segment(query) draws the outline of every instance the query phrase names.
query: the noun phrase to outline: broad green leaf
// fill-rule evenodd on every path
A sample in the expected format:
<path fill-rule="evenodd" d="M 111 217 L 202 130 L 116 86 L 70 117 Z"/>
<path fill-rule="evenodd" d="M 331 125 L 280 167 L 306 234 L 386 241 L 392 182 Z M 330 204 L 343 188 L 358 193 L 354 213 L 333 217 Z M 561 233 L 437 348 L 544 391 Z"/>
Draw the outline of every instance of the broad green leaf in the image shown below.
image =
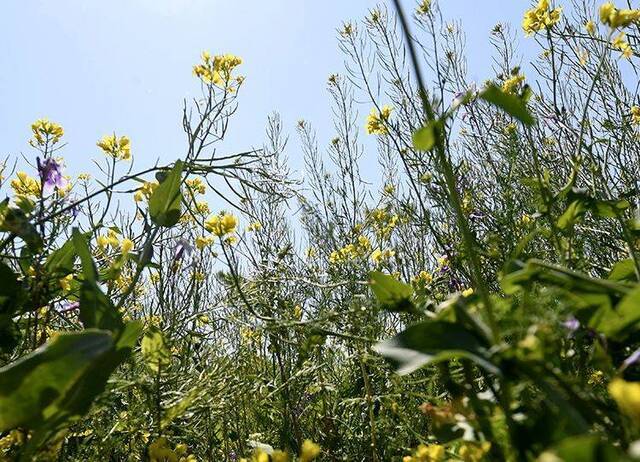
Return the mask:
<path fill-rule="evenodd" d="M 27 296 L 26 292 L 18 279 L 18 277 L 11 268 L 4 263 L 0 261 L 0 315 L 4 314 L 11 315 L 17 311 L 25 300 Z"/>
<path fill-rule="evenodd" d="M 136 321 L 127 323 L 121 333 L 115 337 L 104 332 L 112 342 L 109 349 L 101 354 L 94 357 L 79 375 L 74 377 L 74 381 L 56 403 L 55 407 L 48 408 L 46 414 L 46 420 L 27 427 L 35 430 L 23 452 L 22 456 L 23 460 L 30 460 L 31 455 L 41 446 L 57 434 L 89 412 L 91 406 L 97 396 L 104 392 L 108 379 L 117 367 L 128 358 L 142 330 L 141 323 Z M 104 331 L 86 330 L 76 335 L 95 332 L 102 333 Z M 64 368 L 65 361 L 59 367 Z"/>
<path fill-rule="evenodd" d="M 75 260 L 77 255 L 76 244 L 73 238 L 64 243 L 61 247 L 50 254 L 46 260 L 45 265 L 46 273 L 51 276 L 62 277 L 73 272 Z M 84 238 L 88 239 L 89 235 L 85 233 Z"/>
<path fill-rule="evenodd" d="M 145 334 L 141 342 L 141 349 L 143 357 L 149 369 L 154 372 L 158 372 L 163 368 L 169 365 L 171 358 L 170 353 L 165 343 L 162 333 L 156 328 L 151 327 Z"/>
<path fill-rule="evenodd" d="M 34 225 L 29 220 L 23 211 L 19 209 L 11 208 L 8 203 L 8 199 L 5 199 L 0 205 L 0 231 L 6 232 L 10 232 L 21 238 L 27 245 L 32 252 L 37 253 L 42 249 L 43 245 L 42 239 Z"/>
<path fill-rule="evenodd" d="M 20 309 L 27 298 L 27 294 L 13 270 L 4 263 L 0 262 L 0 292 L 0 352 L 5 351 L 10 351 L 16 346 L 20 333 L 16 325 L 12 319 L 17 311 Z"/>
<path fill-rule="evenodd" d="M 74 385 L 93 364 L 113 347 L 113 338 L 108 332 L 96 330 L 87 330 L 82 332 L 60 334 L 44 346 L 18 360 L 0 369 L 0 432 L 20 426 L 33 429 L 43 426 L 50 418 L 60 411 L 61 404 L 68 396 Z"/>
<path fill-rule="evenodd" d="M 86 281 L 94 282 L 95 283 L 98 279 L 97 271 L 91 253 L 87 240 L 88 238 L 83 235 L 77 228 L 74 228 L 72 235 L 72 239 L 75 250 L 80 259 L 82 265 L 84 277 Z"/>
<path fill-rule="evenodd" d="M 634 263 L 632 259 L 626 259 L 618 262 L 614 265 L 609 274 L 608 277 L 609 280 L 618 281 L 633 281 L 637 280 Z"/>
<path fill-rule="evenodd" d="M 623 453 L 620 449 L 613 446 L 609 443 L 604 438 L 597 435 L 581 435 L 568 438 L 560 442 L 553 450 L 549 452 L 554 454 L 555 458 L 550 457 L 547 459 L 561 462 L 629 462 L 634 460 Z"/>
<path fill-rule="evenodd" d="M 561 230 L 567 230 L 571 229 L 578 220 L 586 213 L 587 209 L 585 202 L 581 200 L 576 200 L 571 202 L 567 208 L 563 213 L 557 220 L 557 227 Z"/>
<path fill-rule="evenodd" d="M 591 209 L 594 215 L 598 217 L 605 218 L 614 218 L 618 216 L 623 212 L 630 207 L 630 203 L 626 200 L 622 199 L 623 200 L 594 200 Z"/>
<path fill-rule="evenodd" d="M 436 122 L 430 121 L 424 126 L 413 133 L 413 144 L 416 149 L 422 151 L 430 151 L 434 146 L 436 142 Z"/>
<path fill-rule="evenodd" d="M 489 85 L 485 90 L 480 93 L 480 98 L 498 107 L 508 114 L 517 119 L 526 125 L 532 125 L 535 123 L 535 119 L 530 113 L 525 103 L 522 99 L 515 95 L 503 92 L 501 89 L 494 85 Z"/>
<path fill-rule="evenodd" d="M 457 323 L 442 321 L 425 321 L 409 327 L 398 335 L 376 344 L 372 349 L 392 363 L 398 374 L 408 374 L 428 364 L 455 358 L 467 358 L 491 373 L 500 374 L 499 368 L 490 361 L 487 344 L 473 332 Z"/>
<path fill-rule="evenodd" d="M 637 332 L 640 327 L 640 286 L 626 296 L 612 309 L 610 308 L 597 314 L 598 318 L 592 327 L 610 338 L 621 339 L 633 333 Z"/>
<path fill-rule="evenodd" d="M 386 274 L 379 272 L 371 272 L 369 276 L 371 289 L 380 305 L 383 309 L 396 312 L 415 312 L 416 309 L 411 300 L 413 294 L 413 290 L 411 286 L 401 282 Z"/>
<path fill-rule="evenodd" d="M 118 331 L 122 329 L 123 325 L 122 317 L 111 301 L 102 291 L 94 281 L 84 280 L 81 285 L 80 292 L 80 312 L 79 317 L 85 328 L 94 328 L 103 329 L 111 331 Z"/>
<path fill-rule="evenodd" d="M 172 170 L 167 173 L 164 179 L 151 196 L 149 200 L 149 212 L 152 219 L 156 224 L 166 227 L 171 227 L 177 223 L 181 215 L 181 209 L 182 195 L 180 187 L 182 179 L 183 161 L 177 160 Z"/>

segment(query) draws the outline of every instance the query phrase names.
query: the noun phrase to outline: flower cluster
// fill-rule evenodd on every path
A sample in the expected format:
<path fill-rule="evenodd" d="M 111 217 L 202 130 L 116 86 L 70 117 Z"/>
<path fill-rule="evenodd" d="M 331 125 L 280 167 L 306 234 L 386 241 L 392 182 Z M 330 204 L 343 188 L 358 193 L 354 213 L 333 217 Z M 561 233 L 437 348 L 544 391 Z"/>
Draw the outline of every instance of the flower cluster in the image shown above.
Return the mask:
<path fill-rule="evenodd" d="M 614 29 L 617 28 L 626 27 L 632 24 L 640 21 L 640 9 L 617 9 L 612 2 L 606 2 L 600 7 L 599 11 L 600 19 L 602 23 L 609 26 Z"/>
<path fill-rule="evenodd" d="M 432 274 L 427 271 L 423 270 L 417 275 L 412 278 L 411 282 L 415 285 L 425 285 L 425 286 L 429 284 L 433 281 L 433 277 Z"/>
<path fill-rule="evenodd" d="M 561 8 L 550 9 L 549 0 L 539 0 L 539 1 L 536 7 L 526 11 L 524 17 L 522 24 L 523 29 L 526 35 L 530 36 L 540 31 L 548 29 L 560 21 L 561 13 Z"/>
<path fill-rule="evenodd" d="M 329 261 L 331 264 L 344 263 L 344 262 L 368 255 L 371 249 L 371 244 L 369 239 L 365 235 L 360 235 L 357 239 L 355 243 L 350 243 L 338 250 L 332 252 L 329 257 Z"/>
<path fill-rule="evenodd" d="M 417 447 L 412 456 L 405 456 L 402 460 L 405 462 L 439 462 L 444 460 L 445 454 L 445 450 L 444 446 L 438 444 L 426 445 L 422 444 Z"/>
<path fill-rule="evenodd" d="M 117 137 L 114 133 L 113 135 L 105 135 L 101 140 L 97 142 L 97 146 L 102 149 L 105 154 L 112 157 L 117 160 L 130 160 L 131 156 L 131 152 L 130 139 L 126 136 Z"/>
<path fill-rule="evenodd" d="M 193 177 L 195 178 L 190 178 L 185 181 L 186 185 L 193 194 L 205 194 L 206 188 L 205 184 L 202 179 L 198 177 Z"/>
<path fill-rule="evenodd" d="M 634 125 L 640 125 L 640 107 L 638 106 L 632 106 L 630 111 L 631 115 L 631 120 Z"/>
<path fill-rule="evenodd" d="M 629 59 L 633 56 L 633 51 L 630 45 L 626 39 L 626 35 L 624 32 L 620 32 L 613 40 L 611 44 L 613 48 L 617 49 L 621 51 L 624 58 Z"/>
<path fill-rule="evenodd" d="M 104 251 L 108 248 L 118 249 L 119 248 L 122 254 L 126 255 L 131 252 L 134 248 L 134 242 L 127 238 L 120 239 L 118 231 L 114 229 L 109 229 L 106 234 L 99 235 L 97 238 L 97 244 L 100 250 Z"/>
<path fill-rule="evenodd" d="M 610 394 L 616 402 L 621 411 L 630 417 L 636 424 L 640 425 L 640 382 L 628 382 L 620 378 L 616 378 L 609 383 L 608 390 Z"/>
<path fill-rule="evenodd" d="M 377 234 L 383 239 L 389 238 L 394 230 L 400 222 L 400 216 L 396 214 L 392 214 L 383 208 L 378 208 L 369 212 L 368 217 Z"/>
<path fill-rule="evenodd" d="M 193 67 L 193 73 L 205 83 L 225 87 L 230 91 L 234 91 L 230 84 L 234 81 L 240 85 L 244 79 L 242 76 L 233 77 L 232 73 L 235 68 L 242 64 L 242 59 L 234 55 L 230 54 L 211 56 L 209 52 L 205 51 L 201 54 L 202 62 Z"/>
<path fill-rule="evenodd" d="M 419 16 L 423 16 L 428 14 L 430 12 L 431 6 L 431 0 L 422 0 L 418 6 L 417 11 L 416 11 Z"/>
<path fill-rule="evenodd" d="M 142 186 L 134 193 L 134 199 L 136 202 L 140 202 L 146 199 L 148 200 L 159 185 L 157 181 L 154 180 L 150 182 L 144 182 Z"/>
<path fill-rule="evenodd" d="M 505 80 L 502 85 L 502 91 L 506 93 L 516 93 L 525 80 L 525 76 L 520 73 L 516 73 Z"/>
<path fill-rule="evenodd" d="M 375 108 L 373 108 L 367 118 L 366 125 L 366 130 L 367 134 L 383 135 L 388 134 L 388 123 L 391 113 L 393 109 L 389 105 L 384 105 L 380 111 Z"/>
<path fill-rule="evenodd" d="M 177 444 L 172 450 L 166 437 L 161 437 L 150 443 L 148 451 L 150 462 L 163 462 L 167 461 L 176 462 L 195 462 L 196 460 L 195 456 L 191 454 L 187 454 L 188 450 L 187 446 L 184 444 Z"/>
<path fill-rule="evenodd" d="M 380 250 L 382 249 L 377 249 L 372 252 L 371 257 L 372 262 L 377 265 L 381 264 L 385 262 L 394 256 L 395 256 L 395 251 L 388 249 Z"/>
<path fill-rule="evenodd" d="M 205 221 L 205 229 L 210 232 L 219 237 L 223 237 L 233 233 L 237 230 L 238 221 L 237 217 L 231 214 L 224 212 L 210 217 Z"/>
<path fill-rule="evenodd" d="M 41 186 L 39 181 L 33 178 L 23 171 L 20 171 L 16 173 L 17 178 L 11 180 L 11 187 L 16 195 L 28 198 L 36 198 L 40 196 L 41 190 Z"/>
<path fill-rule="evenodd" d="M 47 119 L 39 119 L 30 126 L 33 133 L 33 140 L 29 141 L 32 146 L 46 146 L 48 143 L 55 144 L 59 141 L 64 134 L 63 128 L 58 123 L 51 122 Z"/>

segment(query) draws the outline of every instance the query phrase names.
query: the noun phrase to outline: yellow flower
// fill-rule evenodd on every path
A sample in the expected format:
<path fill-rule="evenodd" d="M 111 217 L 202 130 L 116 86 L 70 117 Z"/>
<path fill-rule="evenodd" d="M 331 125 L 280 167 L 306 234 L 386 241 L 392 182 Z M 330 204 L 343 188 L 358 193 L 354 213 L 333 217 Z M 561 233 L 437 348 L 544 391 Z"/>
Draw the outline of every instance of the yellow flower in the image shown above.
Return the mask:
<path fill-rule="evenodd" d="M 624 32 L 622 32 L 613 39 L 612 44 L 613 47 L 620 50 L 623 56 L 628 59 L 632 57 L 633 51 L 626 39 L 626 36 Z"/>
<path fill-rule="evenodd" d="M 95 144 L 102 149 L 105 154 L 117 160 L 129 160 L 131 157 L 131 152 L 130 139 L 126 136 L 118 137 L 114 134 L 105 136 Z"/>
<path fill-rule="evenodd" d="M 71 287 L 71 283 L 73 280 L 73 274 L 70 274 L 59 280 L 59 284 L 63 292 L 67 292 L 70 291 Z"/>
<path fill-rule="evenodd" d="M 366 132 L 369 134 L 384 135 L 388 133 L 388 123 L 391 113 L 393 109 L 389 105 L 384 105 L 380 111 L 377 111 L 374 107 L 367 118 L 366 128 Z"/>
<path fill-rule="evenodd" d="M 34 197 L 38 197 L 40 195 L 41 187 L 39 181 L 31 177 L 25 172 L 19 171 L 16 178 L 11 181 L 11 188 L 14 190 L 15 194 L 28 197 L 30 196 Z"/>
<path fill-rule="evenodd" d="M 517 74 L 510 77 L 503 82 L 502 87 L 503 92 L 508 93 L 514 93 L 518 88 L 525 80 L 525 76 L 521 74 Z"/>
<path fill-rule="evenodd" d="M 465 298 L 470 296 L 473 295 L 474 291 L 474 289 L 472 288 L 467 288 L 461 292 L 462 296 L 465 297 Z"/>
<path fill-rule="evenodd" d="M 300 456 L 299 455 L 300 462 L 309 462 L 313 460 L 318 457 L 321 452 L 321 447 L 317 444 L 308 439 L 303 442 L 301 449 Z"/>
<path fill-rule="evenodd" d="M 601 22 L 613 28 L 627 27 L 633 23 L 640 21 L 640 10 L 636 9 L 617 9 L 612 2 L 606 2 L 600 7 L 599 12 Z"/>
<path fill-rule="evenodd" d="M 206 187 L 202 179 L 198 177 L 194 177 L 196 178 L 191 178 L 186 180 L 185 183 L 189 189 L 190 189 L 193 194 L 205 194 L 206 190 Z"/>
<path fill-rule="evenodd" d="M 247 228 L 248 231 L 253 232 L 262 230 L 262 224 L 258 221 L 251 223 Z"/>
<path fill-rule="evenodd" d="M 523 30 L 527 36 L 531 36 L 537 32 L 545 29 L 549 29 L 559 21 L 561 16 L 561 8 L 550 9 L 549 0 L 539 0 L 539 1 L 536 7 L 526 11 L 522 23 Z"/>
<path fill-rule="evenodd" d="M 367 251 L 371 248 L 371 244 L 369 239 L 366 236 L 362 235 L 358 237 L 358 245 L 361 249 L 362 250 Z"/>
<path fill-rule="evenodd" d="M 433 279 L 432 275 L 429 272 L 425 271 L 421 271 L 418 275 L 412 278 L 412 282 L 415 284 L 423 283 L 421 284 L 427 285 L 431 283 Z"/>
<path fill-rule="evenodd" d="M 425 15 L 429 13 L 431 5 L 431 0 L 422 0 L 417 9 L 417 14 L 420 15 Z"/>
<path fill-rule="evenodd" d="M 242 84 L 244 77 L 232 77 L 232 73 L 235 68 L 242 64 L 242 59 L 234 55 L 230 54 L 212 56 L 206 51 L 201 54 L 202 62 L 193 67 L 193 71 L 194 75 L 201 79 L 206 84 L 211 84 L 219 86 L 223 86 L 229 91 L 234 91 L 232 83 Z"/>
<path fill-rule="evenodd" d="M 589 20 L 585 25 L 585 29 L 589 35 L 595 35 L 596 31 L 596 24 L 591 20 Z"/>
<path fill-rule="evenodd" d="M 631 109 L 631 119 L 633 124 L 636 125 L 640 125 L 640 107 L 638 106 L 632 106 Z"/>
<path fill-rule="evenodd" d="M 141 188 L 138 189 L 134 194 L 134 200 L 137 202 L 142 202 L 145 198 L 149 199 L 155 190 L 160 184 L 155 180 L 154 180 L 150 182 L 144 182 Z"/>
<path fill-rule="evenodd" d="M 44 147 L 47 143 L 56 144 L 64 134 L 64 130 L 59 124 L 52 122 L 45 118 L 36 120 L 31 126 L 31 131 L 32 129 L 34 139 L 29 142 L 33 146 L 39 145 Z"/>
<path fill-rule="evenodd" d="M 205 228 L 210 232 L 214 234 L 219 237 L 222 237 L 228 234 L 234 233 L 236 231 L 238 220 L 234 215 L 223 212 L 223 213 L 209 217 L 205 222 Z"/>
<path fill-rule="evenodd" d="M 439 462 L 444 460 L 445 454 L 445 448 L 441 445 L 435 444 L 431 445 L 427 445 L 421 444 L 416 450 L 414 455 L 413 460 L 417 462 Z"/>
<path fill-rule="evenodd" d="M 210 236 L 197 236 L 195 240 L 196 247 L 200 250 L 201 250 L 208 246 L 213 242 L 213 238 Z"/>
<path fill-rule="evenodd" d="M 123 255 L 127 255 L 134 247 L 134 243 L 131 239 L 126 238 L 122 240 L 120 244 L 121 252 Z"/>
<path fill-rule="evenodd" d="M 371 260 L 376 264 L 380 264 L 385 261 L 389 259 L 395 255 L 395 252 L 391 250 L 387 249 L 383 250 L 377 249 L 371 254 Z"/>
<path fill-rule="evenodd" d="M 279 450 L 275 450 L 272 454 L 271 457 L 271 461 L 274 462 L 287 462 L 289 461 L 289 457 L 287 453 L 283 451 Z"/>
<path fill-rule="evenodd" d="M 161 437 L 156 440 L 149 445 L 148 452 L 151 462 L 178 462 L 178 457 L 173 450 L 170 449 L 169 445 L 167 438 Z"/>
<path fill-rule="evenodd" d="M 640 424 L 640 382 L 628 382 L 619 378 L 615 378 L 610 383 L 608 387 L 609 394 L 613 397 L 621 411 L 633 419 L 638 424 Z"/>
<path fill-rule="evenodd" d="M 459 453 L 460 458 L 465 462 L 480 462 L 483 458 L 486 453 L 490 450 L 491 444 L 490 442 L 484 442 L 479 445 L 471 443 L 466 443 L 460 448 Z"/>

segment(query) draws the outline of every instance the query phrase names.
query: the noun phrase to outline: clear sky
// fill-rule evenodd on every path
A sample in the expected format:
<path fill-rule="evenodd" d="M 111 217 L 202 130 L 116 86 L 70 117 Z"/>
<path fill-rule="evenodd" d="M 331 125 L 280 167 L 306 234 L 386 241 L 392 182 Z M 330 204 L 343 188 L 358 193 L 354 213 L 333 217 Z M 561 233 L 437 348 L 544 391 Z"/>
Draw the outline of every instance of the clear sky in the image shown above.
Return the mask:
<path fill-rule="evenodd" d="M 0 155 L 35 155 L 28 145 L 30 122 L 42 116 L 63 124 L 67 143 L 64 153 L 69 171 L 75 174 L 90 169 L 90 158 L 99 156 L 95 143 L 102 135 L 114 132 L 130 136 L 137 167 L 147 166 L 157 158 L 167 162 L 183 155 L 185 143 L 180 124 L 182 100 L 200 92 L 191 70 L 202 50 L 209 49 L 213 54 L 229 52 L 244 57 L 241 73 L 247 77 L 240 99 L 240 109 L 231 127 L 226 150 L 233 151 L 262 145 L 266 116 L 274 110 L 282 114 L 286 129 L 293 135 L 296 121 L 302 118 L 313 123 L 322 135 L 330 136 L 329 99 L 325 89 L 326 78 L 330 73 L 343 71 L 343 59 L 337 47 L 336 30 L 345 19 L 359 20 L 380 1 L 370 0 L 54 0 L 3 0 L 0 12 Z M 489 76 L 489 30 L 500 21 L 518 25 L 529 2 L 525 0 L 441 0 L 447 18 L 461 20 L 467 35 L 471 77 L 480 81 Z M 405 0 L 406 8 L 415 8 L 415 0 Z M 289 152 L 290 158 L 296 158 L 297 152 Z"/>

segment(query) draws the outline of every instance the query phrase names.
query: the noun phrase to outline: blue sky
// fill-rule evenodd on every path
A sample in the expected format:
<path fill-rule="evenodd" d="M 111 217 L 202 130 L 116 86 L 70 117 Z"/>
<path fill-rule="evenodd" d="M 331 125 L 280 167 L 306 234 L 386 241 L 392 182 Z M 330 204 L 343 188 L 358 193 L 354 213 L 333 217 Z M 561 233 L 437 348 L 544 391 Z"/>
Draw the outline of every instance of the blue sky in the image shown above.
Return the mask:
<path fill-rule="evenodd" d="M 231 127 L 225 150 L 234 151 L 262 145 L 266 116 L 275 110 L 281 113 L 287 130 L 294 136 L 296 120 L 303 118 L 318 127 L 321 136 L 330 136 L 330 108 L 325 86 L 327 75 L 343 70 L 343 59 L 337 47 L 336 30 L 345 19 L 359 20 L 380 1 L 370 0 L 233 0 L 4 0 L 0 19 L 0 155 L 35 155 L 28 145 L 30 123 L 38 117 L 47 117 L 64 125 L 68 145 L 63 153 L 70 172 L 76 174 L 91 168 L 90 159 L 100 157 L 94 142 L 102 136 L 113 132 L 130 135 L 137 167 L 147 166 L 157 158 L 167 162 L 183 155 L 185 143 L 180 124 L 182 100 L 198 94 L 199 87 L 190 70 L 204 48 L 216 53 L 230 52 L 244 58 L 241 73 L 248 76 L 240 98 L 240 109 Z M 529 2 L 522 0 L 445 0 L 441 2 L 446 17 L 461 21 L 467 36 L 472 78 L 482 81 L 489 76 L 490 61 L 489 30 L 500 21 L 518 25 Z M 415 0 L 406 0 L 406 8 L 415 8 Z M 298 154 L 294 149 L 288 154 L 294 161 Z"/>

